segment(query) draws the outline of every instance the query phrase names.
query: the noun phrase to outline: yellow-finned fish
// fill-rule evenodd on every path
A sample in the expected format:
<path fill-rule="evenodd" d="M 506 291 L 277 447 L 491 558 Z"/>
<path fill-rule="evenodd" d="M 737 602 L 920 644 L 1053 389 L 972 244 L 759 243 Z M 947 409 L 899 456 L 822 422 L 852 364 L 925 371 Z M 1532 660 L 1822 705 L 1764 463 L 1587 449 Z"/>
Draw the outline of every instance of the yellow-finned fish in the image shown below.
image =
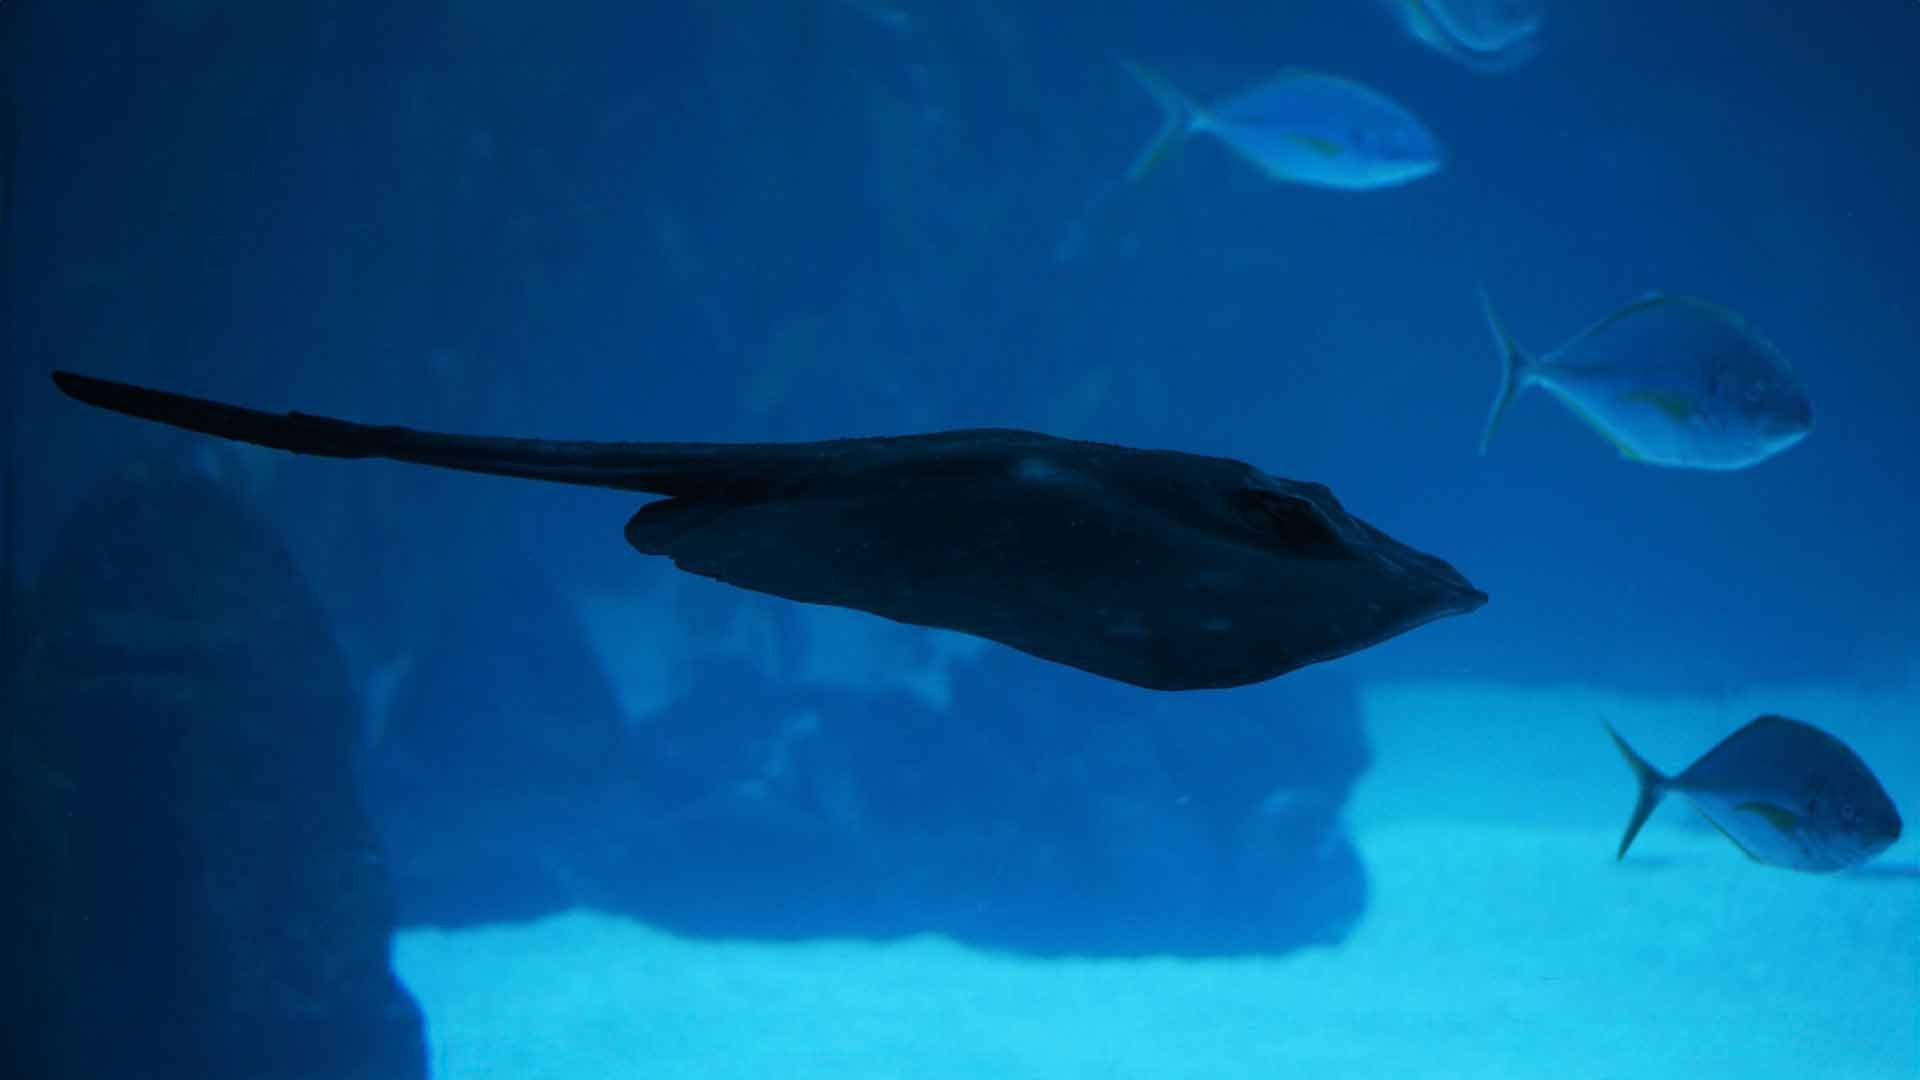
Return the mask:
<path fill-rule="evenodd" d="M 1749 467 L 1800 442 L 1812 429 L 1812 406 L 1785 359 L 1738 316 L 1705 300 L 1653 294 L 1625 305 L 1546 355 L 1531 356 L 1516 346 L 1483 290 L 1482 306 L 1502 359 L 1502 380 L 1479 445 L 1483 454 L 1515 397 L 1532 385 L 1547 390 L 1614 445 L 1629 461 L 1683 468 L 1729 470 Z"/>
<path fill-rule="evenodd" d="M 1767 865 L 1808 872 L 1832 872 L 1858 865 L 1890 847 L 1901 835 L 1902 823 L 1894 804 L 1866 764 L 1839 739 L 1811 725 L 1778 716 L 1764 714 L 1730 735 L 1677 776 L 1667 777 L 1649 764 L 1609 725 L 1606 729 L 1639 783 L 1638 798 L 1616 855 L 1622 859 L 1648 817 L 1668 792 L 1684 794 L 1702 815 L 1753 860 Z"/>
<path fill-rule="evenodd" d="M 1435 172 L 1445 161 L 1439 141 L 1411 112 L 1371 87 L 1334 75 L 1302 70 L 1286 71 L 1238 95 L 1209 107 L 1197 104 L 1155 71 L 1130 63 L 1128 69 L 1163 109 L 1163 125 L 1131 165 L 1126 179 L 1136 182 L 1190 135 L 1210 133 L 1274 179 L 1333 189 L 1366 190 L 1403 184 Z"/>

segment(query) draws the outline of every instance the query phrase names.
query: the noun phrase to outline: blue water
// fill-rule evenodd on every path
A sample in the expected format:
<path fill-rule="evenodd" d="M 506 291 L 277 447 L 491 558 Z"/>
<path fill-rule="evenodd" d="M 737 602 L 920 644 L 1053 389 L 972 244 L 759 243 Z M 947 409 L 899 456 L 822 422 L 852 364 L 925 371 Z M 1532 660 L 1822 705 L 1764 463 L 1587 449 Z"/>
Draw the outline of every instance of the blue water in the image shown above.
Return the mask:
<path fill-rule="evenodd" d="M 433 819 L 415 782 L 455 743 L 476 760 L 456 816 L 386 840 L 458 864 L 437 876 L 396 864 L 402 922 L 468 926 L 596 905 L 692 935 L 760 941 L 933 932 L 1025 954 L 1263 953 L 1337 942 L 1370 915 L 1353 850 L 1301 864 L 1303 928 L 1262 931 L 1258 892 L 1176 897 L 1180 931 L 1124 903 L 1194 879 L 1197 819 L 1183 810 L 1128 826 L 1086 811 L 1088 792 L 1126 795 L 1124 812 L 1301 774 L 1340 775 L 1314 825 L 1337 837 L 1338 800 L 1392 740 L 1353 743 L 1354 693 L 1413 681 L 1491 684 L 1538 695 L 1569 686 L 1646 701 L 1766 701 L 1772 688 L 1902 689 L 1920 653 L 1914 470 L 1920 459 L 1920 247 L 1920 6 L 1559 0 L 1538 57 L 1508 73 L 1477 74 L 1411 42 L 1380 9 L 1343 0 L 1174 6 L 765 0 L 704 3 L 16 3 L 7 12 L 18 142 L 9 249 L 9 431 L 20 470 L 18 584 L 30 582 L 97 478 L 148 452 L 194 463 L 270 522 L 322 599 L 362 703 L 363 775 L 399 761 L 417 771 L 367 793 L 374 813 Z M 60 367 L 255 405 L 460 432 L 635 440 L 787 440 L 995 425 L 1242 458 L 1276 475 L 1327 483 L 1355 514 L 1457 567 L 1492 597 L 1487 607 L 1274 685 L 1179 700 L 1114 686 L 997 648 L 904 628 L 865 629 L 679 574 L 621 541 L 633 496 L 373 465 L 252 455 L 80 408 L 45 382 Z M 1649 289 L 1697 295 L 1744 314 L 1793 364 L 1815 405 L 1814 434 L 1776 459 L 1725 475 L 1634 466 L 1543 393 L 1521 400 L 1484 458 L 1473 452 L 1499 373 L 1475 290 L 1484 284 L 1522 345 L 1541 352 Z M 1412 108 L 1448 148 L 1440 173 L 1391 190 L 1347 193 L 1276 184 L 1214 141 L 1194 140 L 1134 186 L 1119 179 L 1159 118 L 1120 60 L 1147 62 L 1203 101 L 1299 65 L 1359 79 Z M 859 795 L 894 823 L 876 857 L 911 879 L 921 838 L 1058 827 L 1057 862 L 991 875 L 1002 847 L 942 848 L 976 890 L 935 911 L 912 889 L 853 908 L 831 889 L 849 865 L 779 831 L 606 840 L 613 821 L 697 803 L 716 774 L 780 787 L 809 771 L 893 779 Z M 1343 717 L 1339 735 L 1300 734 L 1251 778 L 1218 753 L 1177 768 L 1161 734 L 1204 723 L 1228 746 L 1266 709 Z M 1087 788 L 1013 788 L 983 826 L 977 777 L 1004 784 L 1012 752 L 1053 763 L 1088 755 L 1111 768 Z M 540 710 L 601 740 L 674 730 L 691 741 L 642 754 L 651 773 L 524 729 Z M 438 711 L 491 717 L 381 760 L 382 723 Z M 1806 719 L 1913 751 L 1910 728 Z M 1088 821 L 1168 855 L 1109 857 Z M 849 724 L 820 765 L 807 724 Z M 780 880 L 817 884 L 802 900 L 754 901 Z M 645 850 L 650 890 L 604 848 Z M 568 874 L 535 882 L 549 852 L 568 845 Z M 1704 743 L 1661 745 L 1674 769 Z"/>

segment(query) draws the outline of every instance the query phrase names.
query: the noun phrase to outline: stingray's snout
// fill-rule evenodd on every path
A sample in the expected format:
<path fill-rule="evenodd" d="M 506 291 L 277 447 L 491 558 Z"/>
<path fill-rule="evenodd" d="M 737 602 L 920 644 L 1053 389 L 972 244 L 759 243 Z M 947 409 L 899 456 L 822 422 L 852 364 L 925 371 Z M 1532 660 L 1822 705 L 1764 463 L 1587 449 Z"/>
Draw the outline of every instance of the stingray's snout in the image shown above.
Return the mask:
<path fill-rule="evenodd" d="M 1487 594 L 1473 585 L 1466 577 L 1448 563 L 1436 557 L 1423 555 L 1422 557 L 1432 564 L 1431 569 L 1437 586 L 1448 601 L 1448 611 L 1455 613 L 1467 613 L 1482 607 L 1489 599 Z"/>

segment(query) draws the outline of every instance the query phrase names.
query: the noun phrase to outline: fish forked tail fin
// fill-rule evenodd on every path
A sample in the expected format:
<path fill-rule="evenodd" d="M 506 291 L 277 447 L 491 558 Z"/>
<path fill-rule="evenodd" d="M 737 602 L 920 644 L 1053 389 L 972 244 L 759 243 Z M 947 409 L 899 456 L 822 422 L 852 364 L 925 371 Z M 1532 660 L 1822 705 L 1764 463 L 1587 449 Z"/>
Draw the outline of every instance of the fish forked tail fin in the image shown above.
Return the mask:
<path fill-rule="evenodd" d="M 1629 746 L 1611 724 L 1606 724 L 1606 730 L 1623 758 L 1634 774 L 1638 787 L 1637 800 L 1617 850 L 1616 860 L 1622 859 L 1644 824 L 1664 797 L 1670 781 Z"/>
<path fill-rule="evenodd" d="M 1479 444 L 1479 453 L 1484 455 L 1497 428 L 1517 396 L 1529 383 L 1534 360 L 1516 345 L 1494 308 L 1488 292 L 1482 286 L 1480 293 L 1483 310 L 1501 357 L 1501 381 Z"/>
<path fill-rule="evenodd" d="M 1196 104 L 1159 73 L 1131 61 L 1121 61 L 1128 71 L 1154 99 L 1162 112 L 1162 124 L 1154 136 L 1135 158 L 1126 173 L 1126 180 L 1130 183 L 1139 181 L 1172 151 L 1178 147 L 1191 132 L 1200 111 Z"/>

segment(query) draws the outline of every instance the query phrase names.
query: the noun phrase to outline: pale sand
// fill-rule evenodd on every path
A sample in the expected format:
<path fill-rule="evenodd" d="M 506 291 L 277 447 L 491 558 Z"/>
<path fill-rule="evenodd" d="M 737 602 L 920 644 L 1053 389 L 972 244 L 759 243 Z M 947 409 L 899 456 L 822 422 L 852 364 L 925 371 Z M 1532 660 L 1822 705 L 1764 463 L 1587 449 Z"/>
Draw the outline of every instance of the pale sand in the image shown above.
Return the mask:
<path fill-rule="evenodd" d="M 436 1075 L 448 1078 L 754 1077 L 1190 1078 L 1276 1077 L 1683 1078 L 1910 1080 L 1920 1075 L 1920 885 L 1911 836 L 1881 859 L 1880 873 L 1815 878 L 1756 867 L 1677 807 L 1659 813 L 1624 865 L 1611 858 L 1632 795 L 1630 778 L 1594 722 L 1606 714 L 1658 764 L 1677 769 L 1745 719 L 1753 702 L 1648 703 L 1571 690 L 1517 692 L 1491 687 L 1391 687 L 1366 695 L 1378 758 L 1351 814 L 1374 888 L 1367 918 L 1344 945 L 1273 960 L 1041 961 L 969 950 L 932 937 L 893 943 L 719 944 L 678 939 L 628 921 L 578 911 L 527 925 L 400 935 L 394 964 L 428 1013 Z M 1871 761 L 1911 820 L 1920 804 L 1910 692 L 1865 696 L 1816 691 L 1775 696 L 1764 705 L 1832 728 Z"/>

